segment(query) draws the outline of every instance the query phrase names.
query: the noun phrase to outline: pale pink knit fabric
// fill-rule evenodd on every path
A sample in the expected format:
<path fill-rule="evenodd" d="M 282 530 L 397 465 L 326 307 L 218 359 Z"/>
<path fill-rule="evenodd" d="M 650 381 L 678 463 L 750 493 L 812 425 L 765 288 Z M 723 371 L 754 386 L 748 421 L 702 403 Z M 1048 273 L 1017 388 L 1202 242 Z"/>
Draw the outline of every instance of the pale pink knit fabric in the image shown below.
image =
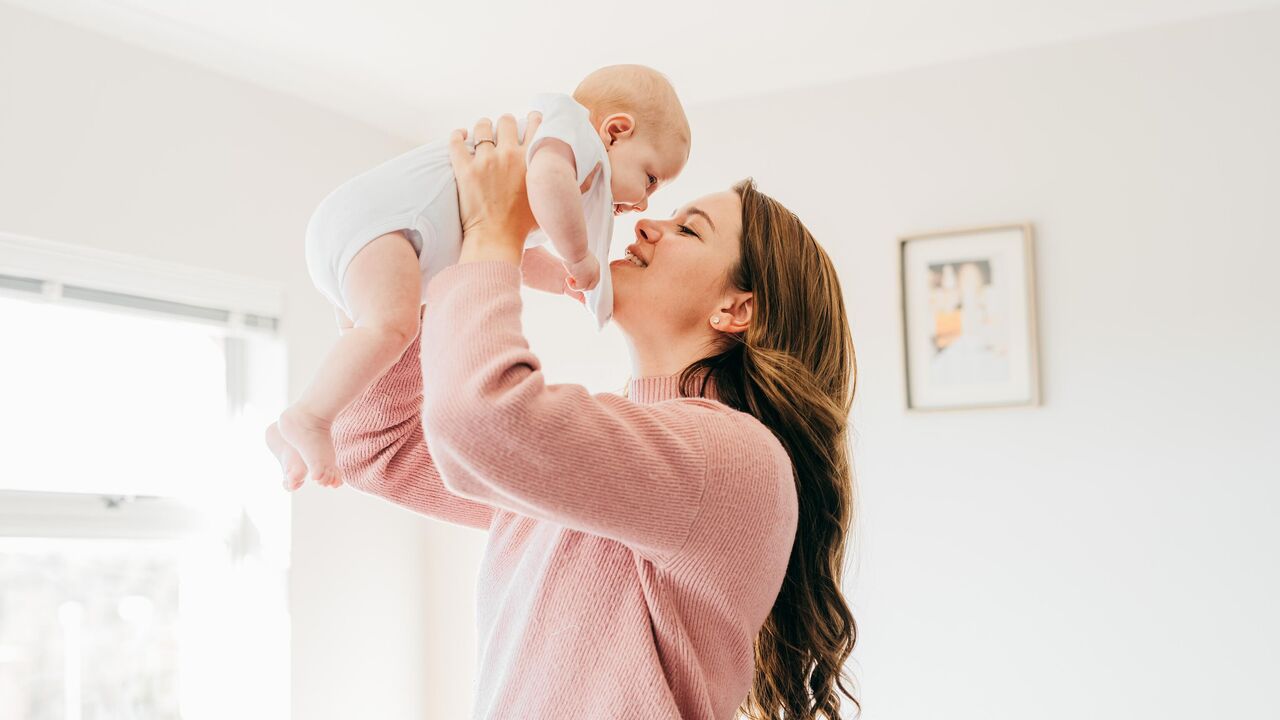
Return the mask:
<path fill-rule="evenodd" d="M 753 678 L 753 642 L 781 586 L 795 534 L 797 509 L 791 466 L 783 447 L 763 424 L 712 399 L 678 397 L 677 376 L 637 379 L 629 396 L 590 393 L 579 385 L 548 385 L 521 331 L 520 268 L 508 262 L 458 264 L 443 271 L 429 284 L 422 333 L 405 357 L 338 419 L 333 432 L 347 483 L 430 517 L 488 530 L 478 586 L 479 666 L 473 718 L 731 720 Z"/>

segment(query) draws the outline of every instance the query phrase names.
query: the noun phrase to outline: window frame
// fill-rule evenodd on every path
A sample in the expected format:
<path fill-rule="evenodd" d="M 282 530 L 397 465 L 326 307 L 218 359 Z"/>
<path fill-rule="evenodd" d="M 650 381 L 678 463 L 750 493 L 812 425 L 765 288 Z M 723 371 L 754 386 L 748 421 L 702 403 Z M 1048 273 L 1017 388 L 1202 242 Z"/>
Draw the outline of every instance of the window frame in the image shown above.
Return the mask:
<path fill-rule="evenodd" d="M 175 498 L 15 490 L 0 490 L 0 538 L 175 540 L 186 538 L 210 529 L 206 513 L 190 503 Z"/>
<path fill-rule="evenodd" d="M 226 313 L 225 324 L 232 328 L 254 327 L 278 332 L 284 294 L 280 286 L 269 281 L 80 245 L 0 232 L 0 276 L 41 283 L 39 293 L 10 286 L 0 288 L 4 292 L 15 292 L 28 299 L 37 293 L 52 301 L 85 302 L 66 295 L 66 288 L 79 288 L 160 303 L 150 312 L 160 311 L 164 303 L 172 304 L 173 314 L 189 319 L 199 318 L 178 312 L 178 305 Z"/>

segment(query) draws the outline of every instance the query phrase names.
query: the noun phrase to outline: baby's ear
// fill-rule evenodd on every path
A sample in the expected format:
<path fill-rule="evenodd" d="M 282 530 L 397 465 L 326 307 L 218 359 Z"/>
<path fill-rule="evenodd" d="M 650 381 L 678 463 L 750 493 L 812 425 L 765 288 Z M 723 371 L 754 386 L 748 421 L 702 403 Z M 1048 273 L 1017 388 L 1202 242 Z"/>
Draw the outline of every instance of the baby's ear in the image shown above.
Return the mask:
<path fill-rule="evenodd" d="M 616 113 L 606 118 L 602 123 L 602 133 L 607 139 L 606 144 L 611 145 L 618 140 L 632 137 L 636 127 L 635 119 L 628 113 Z"/>

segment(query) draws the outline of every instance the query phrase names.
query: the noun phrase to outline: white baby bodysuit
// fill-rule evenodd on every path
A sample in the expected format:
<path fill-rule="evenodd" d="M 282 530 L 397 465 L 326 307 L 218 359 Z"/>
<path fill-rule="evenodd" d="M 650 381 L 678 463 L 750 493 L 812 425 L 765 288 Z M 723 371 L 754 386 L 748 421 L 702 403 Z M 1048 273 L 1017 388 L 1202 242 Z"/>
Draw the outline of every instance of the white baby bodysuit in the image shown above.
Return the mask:
<path fill-rule="evenodd" d="M 461 231 L 456 184 L 450 161 L 447 141 L 424 144 L 352 178 L 330 193 L 315 210 L 306 229 L 306 259 L 311 278 L 321 292 L 341 310 L 348 312 L 341 291 L 344 275 L 353 257 L 367 244 L 383 234 L 404 229 L 418 255 L 422 293 L 436 273 L 460 259 Z M 568 144 L 574 154 L 579 188 L 599 167 L 599 173 L 581 199 L 587 230 L 588 250 L 601 263 L 598 286 L 585 293 L 586 304 L 602 328 L 612 316 L 612 289 L 608 263 L 613 224 L 613 199 L 611 193 L 611 169 L 607 151 L 591 124 L 588 110 L 566 94 L 541 94 L 534 97 L 532 109 L 540 112 L 543 118 L 527 151 L 529 156 L 544 139 L 555 138 Z M 546 235 L 537 229 L 526 238 L 525 248 L 548 242 Z M 520 138 L 524 138 L 525 122 L 523 113 L 518 120 Z"/>

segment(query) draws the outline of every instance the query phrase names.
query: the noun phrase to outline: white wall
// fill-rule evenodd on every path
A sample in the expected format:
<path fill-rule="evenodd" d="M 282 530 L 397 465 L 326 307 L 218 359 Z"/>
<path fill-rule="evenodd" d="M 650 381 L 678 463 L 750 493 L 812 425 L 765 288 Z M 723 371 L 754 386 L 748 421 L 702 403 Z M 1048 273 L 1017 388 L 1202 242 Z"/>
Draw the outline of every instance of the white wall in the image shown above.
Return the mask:
<path fill-rule="evenodd" d="M 855 414 L 857 464 L 863 496 L 861 573 L 850 582 L 863 632 L 857 651 L 868 719 L 1277 717 L 1273 695 L 1280 669 L 1280 465 L 1276 459 L 1280 291 L 1280 10 L 1163 28 L 695 109 L 694 148 L 687 175 L 652 203 L 663 215 L 680 203 L 748 175 L 798 213 L 837 261 L 851 314 L 861 374 Z M 1036 224 L 1044 407 L 923 414 L 905 414 L 895 238 L 915 231 L 1022 220 Z"/>
<path fill-rule="evenodd" d="M 798 213 L 835 257 L 853 316 L 861 376 L 854 418 L 862 500 L 861 572 L 849 582 L 863 631 L 857 654 L 868 719 L 1261 717 L 1275 710 L 1263 694 L 1279 674 L 1278 465 L 1262 444 L 1276 435 L 1275 335 L 1280 236 L 1273 214 L 1280 196 L 1280 12 L 1271 11 L 1175 26 L 706 107 L 689 98 L 696 143 L 687 174 L 654 200 L 654 215 L 749 174 Z M 332 335 L 325 309 L 306 281 L 297 237 L 311 207 L 335 182 L 400 148 L 395 140 L 306 105 L 0 7 L 0 227 L 9 231 L 94 245 L 278 280 L 289 293 L 288 333 L 296 395 Z M 294 717 L 461 717 L 467 712 L 474 659 L 473 598 L 480 534 L 424 522 L 346 491 L 295 498 Z M 896 236 L 920 230 L 1018 220 L 1036 223 L 1044 407 L 909 416 L 905 414 L 896 285 Z M 595 388 L 615 384 L 627 374 L 616 333 L 597 341 L 575 307 L 535 297 L 528 309 L 530 339 L 554 381 L 586 377 Z"/>
<path fill-rule="evenodd" d="M 333 334 L 333 317 L 306 277 L 301 248 L 302 230 L 315 203 L 336 184 L 357 171 L 405 149 L 404 142 L 354 122 L 234 80 L 0 5 L 0 230 L 109 249 L 273 280 L 285 288 L 287 305 L 282 329 L 291 348 L 290 373 L 293 397 L 311 375 Z M 310 720 L 364 717 L 416 719 L 427 716 L 433 690 L 426 666 L 431 590 L 428 526 L 408 513 L 348 490 L 330 493 L 308 488 L 294 497 L 291 591 L 293 619 L 293 716 Z"/>

